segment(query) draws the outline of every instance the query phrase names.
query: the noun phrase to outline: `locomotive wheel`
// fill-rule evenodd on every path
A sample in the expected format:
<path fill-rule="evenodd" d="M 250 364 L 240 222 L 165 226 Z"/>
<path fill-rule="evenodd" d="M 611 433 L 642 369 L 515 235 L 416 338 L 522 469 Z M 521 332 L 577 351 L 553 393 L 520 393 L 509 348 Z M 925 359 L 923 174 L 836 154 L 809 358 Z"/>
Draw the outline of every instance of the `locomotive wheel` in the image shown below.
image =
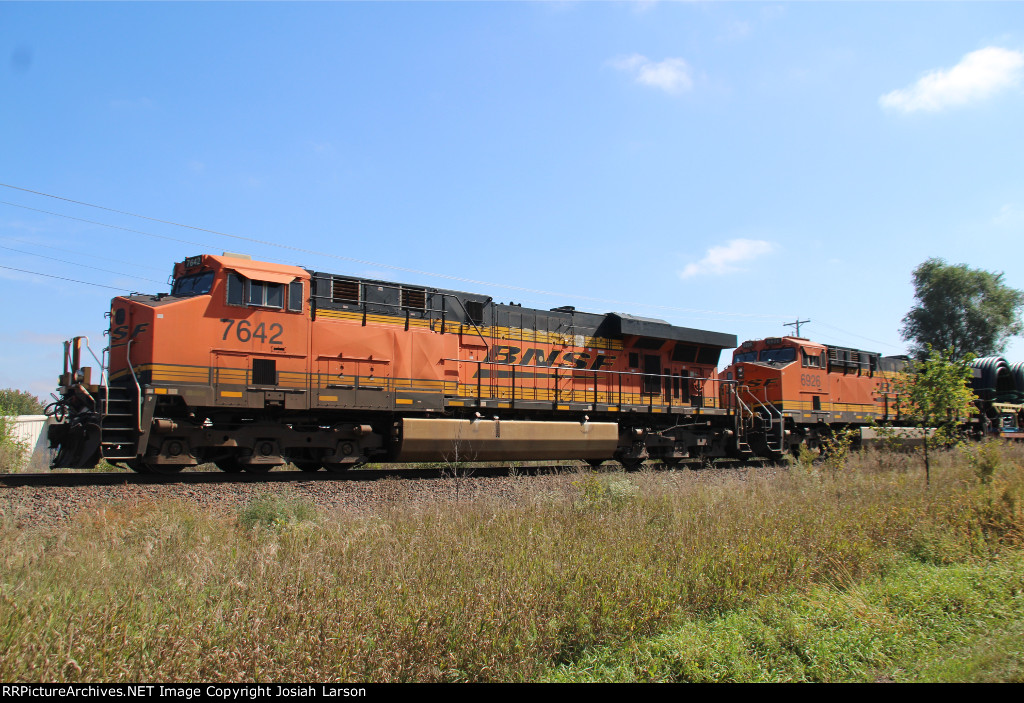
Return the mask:
<path fill-rule="evenodd" d="M 631 472 L 640 470 L 643 465 L 644 461 L 643 459 L 620 459 L 619 462 L 625 471 Z"/>
<path fill-rule="evenodd" d="M 244 466 L 244 470 L 248 473 L 259 474 L 268 473 L 273 467 L 269 465 L 252 464 Z"/>
<path fill-rule="evenodd" d="M 148 465 L 136 459 L 124 461 L 124 465 L 128 467 L 131 470 L 137 473 L 151 473 Z"/>
<path fill-rule="evenodd" d="M 184 465 L 166 465 L 150 463 L 139 459 L 134 459 L 125 462 L 129 468 L 138 473 L 163 474 L 174 474 L 179 473 L 184 469 Z"/>
<path fill-rule="evenodd" d="M 317 472 L 322 468 L 320 462 L 306 461 L 293 461 L 294 466 L 304 472 Z"/>
<path fill-rule="evenodd" d="M 238 473 L 242 471 L 242 467 L 238 462 L 237 457 L 233 456 L 217 460 L 213 463 L 221 470 L 228 473 Z"/>
<path fill-rule="evenodd" d="M 588 459 L 587 462 L 592 468 L 597 469 L 603 464 L 605 460 L 601 459 Z"/>

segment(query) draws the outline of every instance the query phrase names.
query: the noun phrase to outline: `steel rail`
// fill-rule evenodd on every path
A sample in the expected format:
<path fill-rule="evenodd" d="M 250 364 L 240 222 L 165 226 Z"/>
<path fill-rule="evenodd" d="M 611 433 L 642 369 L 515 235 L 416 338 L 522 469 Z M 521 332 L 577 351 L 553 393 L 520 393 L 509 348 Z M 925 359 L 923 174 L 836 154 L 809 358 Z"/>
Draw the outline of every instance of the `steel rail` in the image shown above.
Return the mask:
<path fill-rule="evenodd" d="M 389 469 L 358 469 L 332 472 L 326 471 L 310 472 L 286 470 L 260 473 L 211 471 L 207 472 L 187 471 L 175 473 L 152 473 L 79 471 L 0 474 L 0 486 L 15 487 L 50 486 L 98 486 L 131 485 L 269 483 L 292 483 L 332 481 L 347 482 L 375 481 L 392 478 L 415 480 L 455 478 L 498 477 L 568 473 L 592 470 L 585 467 L 556 465 L 517 467 L 501 466 Z M 766 464 L 767 460 L 754 458 L 747 460 L 718 460 L 712 463 L 698 459 L 684 459 L 673 469 L 664 465 L 652 463 L 642 467 L 659 470 L 752 467 Z M 597 469 L 614 472 L 623 470 L 617 462 L 611 461 Z"/>

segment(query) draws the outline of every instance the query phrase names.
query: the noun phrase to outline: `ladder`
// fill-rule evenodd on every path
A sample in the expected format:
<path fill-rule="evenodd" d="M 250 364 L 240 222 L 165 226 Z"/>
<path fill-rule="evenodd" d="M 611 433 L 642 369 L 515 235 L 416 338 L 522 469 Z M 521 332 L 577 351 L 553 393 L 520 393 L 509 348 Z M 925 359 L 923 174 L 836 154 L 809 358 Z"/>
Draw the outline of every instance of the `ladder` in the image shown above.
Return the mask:
<path fill-rule="evenodd" d="M 741 456 L 748 456 L 754 453 L 747 440 L 747 434 L 748 424 L 745 417 L 750 417 L 752 425 L 753 411 L 742 399 L 738 391 L 738 388 L 734 387 L 732 391 L 738 407 L 737 407 L 735 428 L 736 436 L 736 448 Z"/>
<path fill-rule="evenodd" d="M 101 440 L 100 444 L 101 456 L 105 459 L 125 461 L 136 458 L 139 438 L 137 409 L 138 399 L 134 388 L 125 386 L 106 386 L 104 396 L 101 403 Z"/>
<path fill-rule="evenodd" d="M 770 402 L 760 400 L 748 390 L 747 394 L 752 404 L 744 403 L 737 390 L 736 397 L 739 406 L 737 414 L 737 448 L 742 453 L 753 452 L 747 440 L 748 433 L 754 431 L 760 431 L 764 440 L 764 445 L 767 450 L 774 453 L 784 453 L 785 442 L 784 435 L 785 423 L 783 413 Z M 752 406 L 756 405 L 761 407 L 755 410 Z"/>

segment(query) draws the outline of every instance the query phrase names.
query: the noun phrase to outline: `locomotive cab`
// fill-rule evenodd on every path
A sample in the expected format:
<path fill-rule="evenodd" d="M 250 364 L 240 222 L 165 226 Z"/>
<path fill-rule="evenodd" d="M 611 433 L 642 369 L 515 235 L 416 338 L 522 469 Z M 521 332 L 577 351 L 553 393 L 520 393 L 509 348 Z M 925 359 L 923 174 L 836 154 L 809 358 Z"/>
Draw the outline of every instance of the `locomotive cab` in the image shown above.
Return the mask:
<path fill-rule="evenodd" d="M 738 445 L 742 452 L 751 450 L 760 455 L 775 456 L 795 449 L 810 433 L 798 430 L 797 426 L 827 422 L 828 413 L 826 408 L 830 388 L 827 347 L 804 338 L 786 336 L 744 342 L 734 353 L 733 362 L 725 371 L 726 378 L 735 383 L 732 387 L 736 409 Z"/>
<path fill-rule="evenodd" d="M 302 268 L 256 262 L 236 255 L 200 255 L 175 264 L 169 294 L 118 296 L 111 301 L 107 377 L 92 385 L 88 374 L 79 372 L 76 353 L 62 380 L 60 405 L 69 420 L 54 430 L 50 445 L 59 449 L 53 466 L 91 466 L 101 458 L 139 468 L 177 469 L 199 463 L 204 458 L 175 427 L 183 423 L 211 424 L 218 419 L 213 409 L 242 412 L 249 423 L 264 413 L 303 407 L 309 332 L 307 309 L 309 274 Z M 284 463 L 277 445 L 252 441 L 266 449 L 261 460 L 269 466 Z"/>
<path fill-rule="evenodd" d="M 812 407 L 820 409 L 820 394 L 827 391 L 827 348 L 803 338 L 793 337 L 783 337 L 744 342 L 734 353 L 733 362 L 726 370 L 726 378 L 736 382 L 736 392 L 740 400 L 746 402 L 777 404 L 794 392 L 807 394 Z"/>
<path fill-rule="evenodd" d="M 209 406 L 219 404 L 219 398 L 237 398 L 244 407 L 264 407 L 263 398 L 250 398 L 238 388 L 219 388 L 223 386 L 278 386 L 279 375 L 290 367 L 287 359 L 298 359 L 296 373 L 304 373 L 308 331 L 305 314 L 309 274 L 297 267 L 258 263 L 233 255 L 218 256 L 204 255 L 189 257 L 175 265 L 170 294 L 121 296 L 112 300 L 110 336 L 110 380 L 150 386 L 155 394 L 172 394 L 171 389 L 185 387 L 187 406 Z M 191 381 L 205 381 L 204 390 L 187 388 Z"/>

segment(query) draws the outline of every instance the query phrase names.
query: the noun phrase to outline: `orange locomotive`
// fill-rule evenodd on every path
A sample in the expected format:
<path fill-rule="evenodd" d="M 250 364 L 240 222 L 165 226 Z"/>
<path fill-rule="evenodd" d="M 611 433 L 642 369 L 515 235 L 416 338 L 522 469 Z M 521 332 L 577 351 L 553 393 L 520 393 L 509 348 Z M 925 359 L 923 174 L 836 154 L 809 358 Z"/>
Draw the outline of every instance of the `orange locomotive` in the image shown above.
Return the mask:
<path fill-rule="evenodd" d="M 864 428 L 876 422 L 900 422 L 899 406 L 890 382 L 907 368 L 907 357 L 883 357 L 876 353 L 819 344 L 803 338 L 789 336 L 745 342 L 734 351 L 732 364 L 724 370 L 725 379 L 736 382 L 723 391 L 723 403 L 732 405 L 738 417 L 738 451 L 751 451 L 760 456 L 777 457 L 786 452 L 793 452 L 802 444 L 813 450 L 838 427 Z M 870 431 L 864 430 L 865 437 L 870 437 Z"/>
<path fill-rule="evenodd" d="M 736 452 L 734 404 L 715 371 L 721 351 L 736 346 L 734 335 L 677 327 L 665 322 L 618 313 L 590 314 L 569 307 L 541 310 L 497 303 L 487 296 L 314 272 L 225 254 L 195 256 L 175 265 L 171 294 L 124 296 L 112 300 L 107 367 L 95 383 L 90 368 L 81 366 L 82 337 L 67 343 L 56 416 L 61 421 L 49 430 L 55 468 L 93 466 L 103 459 L 142 471 L 172 471 L 210 461 L 227 471 L 261 471 L 290 462 L 304 470 L 343 469 L 369 461 L 447 461 L 551 459 L 617 460 L 630 466 L 652 457 L 670 464 L 688 456 L 724 456 Z"/>

